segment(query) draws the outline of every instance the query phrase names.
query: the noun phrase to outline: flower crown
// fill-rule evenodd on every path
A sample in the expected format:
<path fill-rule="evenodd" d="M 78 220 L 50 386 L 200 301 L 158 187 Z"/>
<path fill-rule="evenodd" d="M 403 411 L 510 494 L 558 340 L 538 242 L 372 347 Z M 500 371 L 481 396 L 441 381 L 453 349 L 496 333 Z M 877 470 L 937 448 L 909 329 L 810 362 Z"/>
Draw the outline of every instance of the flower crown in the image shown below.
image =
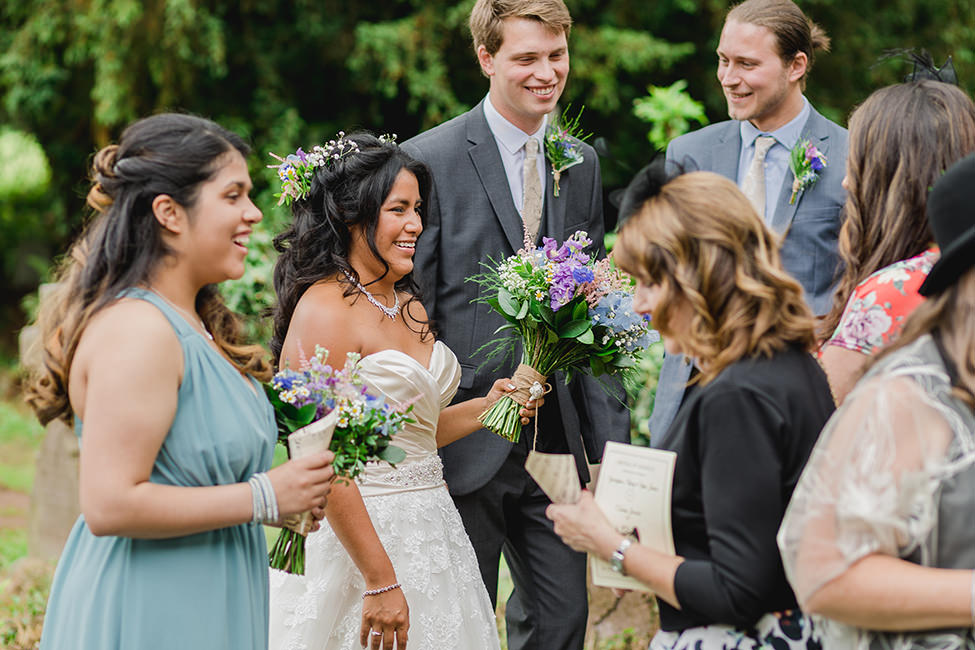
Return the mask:
<path fill-rule="evenodd" d="M 346 137 L 344 131 L 339 131 L 335 140 L 329 141 L 322 146 L 316 145 L 307 154 L 299 147 L 296 152 L 283 158 L 269 151 L 270 156 L 279 161 L 278 165 L 267 165 L 268 168 L 277 169 L 281 185 L 281 192 L 274 195 L 279 198 L 278 205 L 284 204 L 290 206 L 293 201 L 304 199 L 308 195 L 315 170 L 321 167 L 329 167 L 336 161 L 361 152 L 358 143 Z M 384 134 L 378 137 L 381 143 L 396 143 L 397 134 Z"/>

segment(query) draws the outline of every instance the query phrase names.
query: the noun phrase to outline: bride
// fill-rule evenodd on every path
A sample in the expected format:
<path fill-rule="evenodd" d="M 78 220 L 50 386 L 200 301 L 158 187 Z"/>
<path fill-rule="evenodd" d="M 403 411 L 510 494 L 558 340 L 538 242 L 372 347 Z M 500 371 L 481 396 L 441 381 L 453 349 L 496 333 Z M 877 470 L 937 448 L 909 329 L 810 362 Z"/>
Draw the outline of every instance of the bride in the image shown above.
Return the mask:
<path fill-rule="evenodd" d="M 495 619 L 469 539 L 446 488 L 436 449 L 481 428 L 475 417 L 509 390 L 507 379 L 497 381 L 487 396 L 448 406 L 460 382 L 460 367 L 453 353 L 434 337 L 412 276 L 414 245 L 422 230 L 422 204 L 432 185 L 427 166 L 408 157 L 391 138 L 339 133 L 339 138 L 282 163 L 279 169 L 285 195 L 292 200 L 293 224 L 274 241 L 280 255 L 273 277 L 278 297 L 271 348 L 279 366 L 296 365 L 318 345 L 328 348 L 330 363 L 341 366 L 348 352 L 360 353 L 362 375 L 369 387 L 392 403 L 413 401 L 413 422 L 393 440 L 408 456 L 394 469 L 384 463 L 370 464 L 356 482 L 335 482 L 326 507 L 327 526 L 307 537 L 305 577 L 271 570 L 270 648 L 406 649 L 408 637 L 413 648 L 499 648 Z M 535 413 L 531 402 L 522 412 L 524 422 Z"/>

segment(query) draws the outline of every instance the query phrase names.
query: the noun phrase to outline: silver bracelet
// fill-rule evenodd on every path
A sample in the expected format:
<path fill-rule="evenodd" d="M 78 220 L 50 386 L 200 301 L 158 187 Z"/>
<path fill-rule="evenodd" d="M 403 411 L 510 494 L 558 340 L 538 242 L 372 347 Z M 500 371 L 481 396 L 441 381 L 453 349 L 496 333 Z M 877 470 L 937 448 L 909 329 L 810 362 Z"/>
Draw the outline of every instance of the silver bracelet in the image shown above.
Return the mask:
<path fill-rule="evenodd" d="M 396 589 L 401 587 L 401 584 L 397 582 L 387 586 L 371 590 L 364 591 L 362 595 L 363 599 L 368 596 L 377 595 Z"/>
<path fill-rule="evenodd" d="M 267 512 L 268 517 L 267 521 L 272 522 L 278 521 L 279 515 L 278 506 L 276 496 L 269 478 L 265 472 L 256 474 L 260 482 Z"/>
<path fill-rule="evenodd" d="M 279 520 L 280 516 L 278 504 L 275 492 L 269 478 L 266 473 L 259 473 L 258 476 L 261 481 L 268 507 L 268 513 L 269 517 L 268 521 L 275 522 Z"/>
<path fill-rule="evenodd" d="M 252 495 L 252 523 L 261 524 L 266 521 L 266 513 L 264 506 L 263 497 L 259 479 L 254 475 L 248 481 Z"/>
<path fill-rule="evenodd" d="M 252 501 L 253 513 L 252 522 L 260 524 L 267 522 L 275 522 L 279 520 L 279 510 L 272 484 L 265 473 L 256 473 L 248 481 L 252 491 Z"/>

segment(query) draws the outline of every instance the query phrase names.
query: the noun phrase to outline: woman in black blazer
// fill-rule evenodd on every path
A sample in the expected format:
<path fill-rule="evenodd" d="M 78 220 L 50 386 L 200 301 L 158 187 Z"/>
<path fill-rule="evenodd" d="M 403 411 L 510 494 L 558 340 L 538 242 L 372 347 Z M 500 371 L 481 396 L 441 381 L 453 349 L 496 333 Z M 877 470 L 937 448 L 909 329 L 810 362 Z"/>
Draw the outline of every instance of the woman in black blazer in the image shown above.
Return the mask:
<path fill-rule="evenodd" d="M 634 308 L 651 316 L 669 354 L 683 354 L 695 363 L 692 384 L 669 431 L 651 431 L 653 446 L 678 452 L 671 505 L 676 556 L 665 555 L 631 540 L 613 528 L 587 492 L 578 504 L 548 508 L 557 533 L 572 547 L 596 555 L 648 585 L 659 597 L 661 629 L 651 644 L 651 650 L 694 648 L 702 650 L 748 649 L 762 647 L 816 649 L 820 647 L 810 620 L 800 613 L 777 552 L 775 536 L 790 497 L 816 439 L 834 407 L 826 378 L 809 352 L 815 344 L 813 316 L 803 300 L 801 287 L 781 266 L 777 240 L 733 182 L 710 172 L 693 172 L 663 183 L 659 168 L 638 178 L 627 193 L 637 199 L 634 214 L 622 227 L 614 254 L 618 264 L 637 279 Z"/>

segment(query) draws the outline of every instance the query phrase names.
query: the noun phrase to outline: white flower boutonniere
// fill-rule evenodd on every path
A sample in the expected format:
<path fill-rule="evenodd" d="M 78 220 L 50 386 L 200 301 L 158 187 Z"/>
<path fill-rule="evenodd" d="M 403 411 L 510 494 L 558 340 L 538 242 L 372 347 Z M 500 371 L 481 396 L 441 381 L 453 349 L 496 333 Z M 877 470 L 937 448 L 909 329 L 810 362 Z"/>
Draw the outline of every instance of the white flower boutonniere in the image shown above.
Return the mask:
<path fill-rule="evenodd" d="M 573 119 L 568 118 L 568 106 L 561 116 L 547 126 L 544 140 L 545 144 L 546 156 L 551 164 L 554 183 L 553 193 L 554 197 L 559 197 L 561 173 L 568 169 L 583 162 L 584 158 L 580 142 L 589 138 L 592 134 L 585 134 L 579 124 L 579 120 L 584 109 L 584 105 Z"/>
<path fill-rule="evenodd" d="M 810 141 L 805 139 L 799 141 L 790 153 L 790 168 L 794 175 L 794 180 L 789 205 L 794 204 L 801 192 L 812 185 L 818 180 L 820 172 L 827 167 L 827 159 Z"/>

